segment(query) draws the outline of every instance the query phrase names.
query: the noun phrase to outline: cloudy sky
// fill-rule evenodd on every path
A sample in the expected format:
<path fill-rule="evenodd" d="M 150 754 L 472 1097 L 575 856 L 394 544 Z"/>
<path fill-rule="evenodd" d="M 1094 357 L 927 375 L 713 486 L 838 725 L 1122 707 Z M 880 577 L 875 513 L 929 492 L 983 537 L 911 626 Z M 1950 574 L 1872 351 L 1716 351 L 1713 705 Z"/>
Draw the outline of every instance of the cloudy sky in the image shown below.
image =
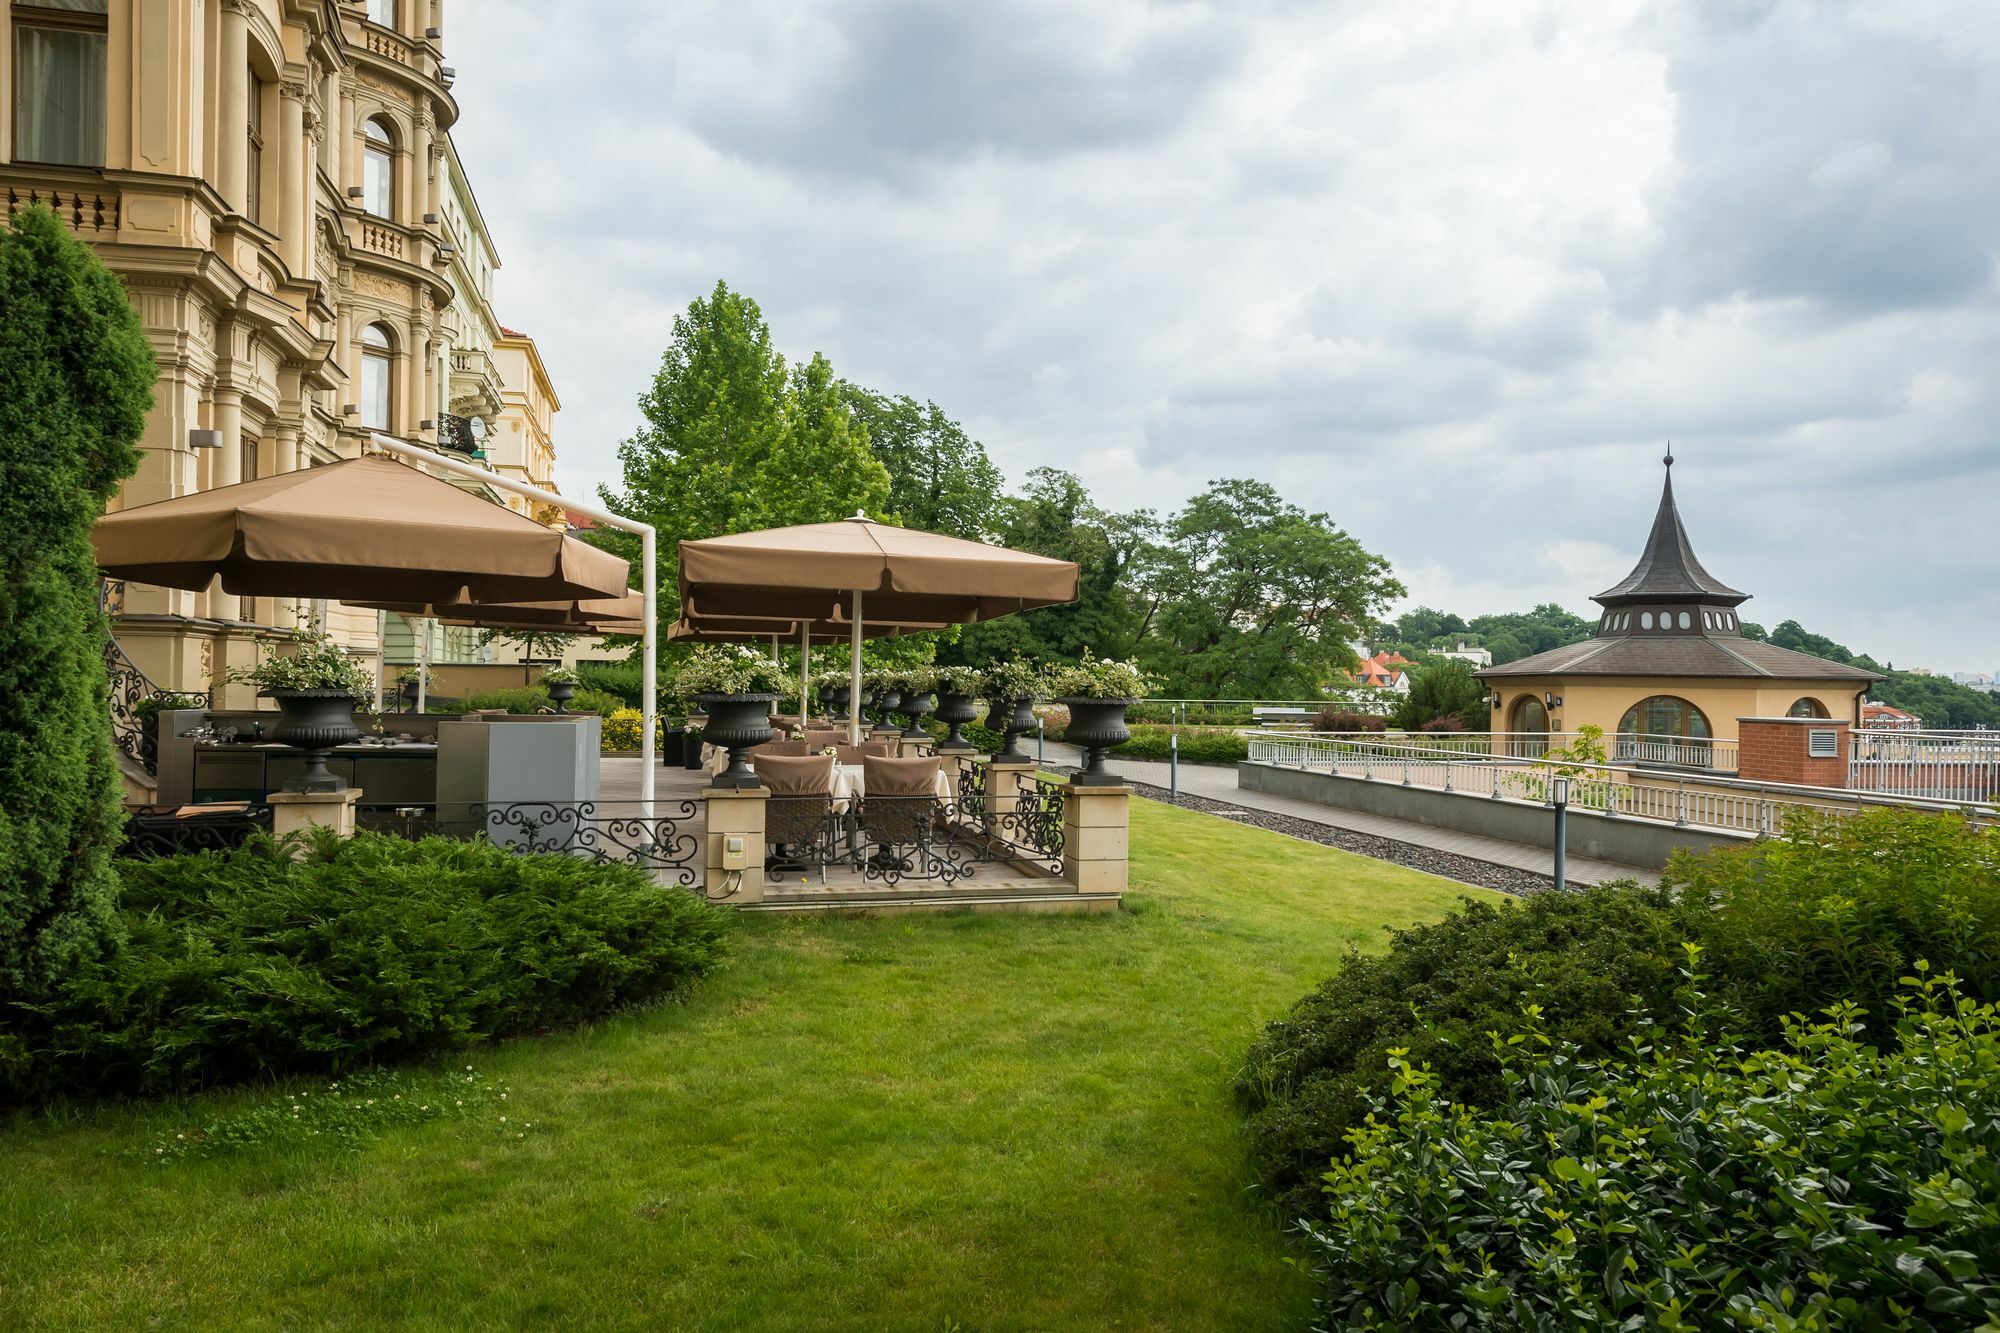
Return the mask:
<path fill-rule="evenodd" d="M 788 357 L 821 351 L 850 379 L 938 403 L 980 437 L 1011 478 L 1044 463 L 1076 470 L 1109 507 L 1166 509 L 1221 476 L 1262 477 L 1391 558 L 1416 600 L 1473 614 L 1556 600 L 1576 610 L 1627 571 L 1651 519 L 1666 439 L 1691 537 L 1712 573 L 1757 595 L 1744 612 L 1770 625 L 1786 618 L 1907 666 L 2000 671 L 2000 7 L 1989 0 L 1318 0 L 979 0 L 596 0 L 555 10 L 538 0 L 454 4 L 446 44 L 465 113 L 454 133 L 501 252 L 500 317 L 536 336 L 558 386 L 561 484 L 575 494 L 607 482 L 677 312 L 721 278 L 758 299 Z"/>

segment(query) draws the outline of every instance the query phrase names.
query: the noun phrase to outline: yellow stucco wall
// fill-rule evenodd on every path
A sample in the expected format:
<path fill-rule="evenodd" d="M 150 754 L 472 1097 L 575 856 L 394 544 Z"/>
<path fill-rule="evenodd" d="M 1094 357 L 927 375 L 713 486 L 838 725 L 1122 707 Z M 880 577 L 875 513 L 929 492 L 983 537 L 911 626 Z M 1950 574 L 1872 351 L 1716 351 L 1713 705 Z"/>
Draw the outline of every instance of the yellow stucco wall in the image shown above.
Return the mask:
<path fill-rule="evenodd" d="M 1503 678 L 1489 682 L 1501 696 L 1492 718 L 1493 731 L 1509 731 L 1515 701 L 1526 694 L 1541 698 L 1552 693 L 1563 701 L 1548 713 L 1551 732 L 1574 732 L 1586 725 L 1596 725 L 1607 734 L 1615 733 L 1625 712 L 1640 701 L 1656 695 L 1671 695 L 1687 700 L 1707 716 L 1714 740 L 1736 740 L 1738 717 L 1782 717 L 1801 696 L 1817 698 L 1832 718 L 1857 721 L 1864 689 L 1852 682 L 1765 679 L 1728 680 L 1663 677 L 1544 677 Z"/>

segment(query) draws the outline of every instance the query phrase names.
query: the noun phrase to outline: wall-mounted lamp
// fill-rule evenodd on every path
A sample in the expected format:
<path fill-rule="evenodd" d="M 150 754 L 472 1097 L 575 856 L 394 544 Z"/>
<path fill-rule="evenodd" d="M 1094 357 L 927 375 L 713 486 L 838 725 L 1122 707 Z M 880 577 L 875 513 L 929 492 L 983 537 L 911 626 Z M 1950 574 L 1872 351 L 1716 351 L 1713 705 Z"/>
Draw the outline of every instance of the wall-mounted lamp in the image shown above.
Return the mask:
<path fill-rule="evenodd" d="M 365 194 L 365 190 L 363 186 L 349 186 L 346 192 L 348 198 L 353 199 L 358 199 L 363 198 Z"/>
<path fill-rule="evenodd" d="M 448 66 L 440 66 L 439 73 L 440 82 L 448 87 L 455 78 L 455 68 Z"/>
<path fill-rule="evenodd" d="M 434 429 L 436 424 L 435 419 L 421 419 L 418 424 L 419 431 L 429 431 Z"/>
<path fill-rule="evenodd" d="M 359 411 L 358 404 L 348 403 L 341 406 L 341 411 L 342 415 L 347 416 L 357 415 Z"/>
<path fill-rule="evenodd" d="M 439 214 L 432 212 L 428 212 L 422 215 L 422 220 L 425 225 L 436 225 L 440 221 Z"/>
<path fill-rule="evenodd" d="M 1555 695 L 1551 692 L 1546 692 L 1544 698 L 1545 704 L 1547 708 L 1552 710 L 1561 706 L 1563 701 L 1561 697 Z"/>
<path fill-rule="evenodd" d="M 436 254 L 437 258 L 441 260 L 450 260 L 455 254 L 455 246 L 441 244 L 437 247 Z"/>
<path fill-rule="evenodd" d="M 442 31 L 441 27 L 434 27 L 427 27 L 424 34 L 427 39 L 434 40 L 442 39 Z"/>

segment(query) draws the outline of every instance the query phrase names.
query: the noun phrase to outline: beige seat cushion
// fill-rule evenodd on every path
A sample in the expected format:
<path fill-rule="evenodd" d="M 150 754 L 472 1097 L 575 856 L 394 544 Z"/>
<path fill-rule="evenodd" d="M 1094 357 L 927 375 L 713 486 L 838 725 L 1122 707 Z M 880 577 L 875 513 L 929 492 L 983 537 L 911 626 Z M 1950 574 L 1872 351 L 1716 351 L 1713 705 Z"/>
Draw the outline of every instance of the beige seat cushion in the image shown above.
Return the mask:
<path fill-rule="evenodd" d="M 746 753 L 747 757 L 755 758 L 767 755 L 788 756 L 805 756 L 810 753 L 804 741 L 774 740 L 750 748 Z"/>
<path fill-rule="evenodd" d="M 939 761 L 934 757 L 892 758 L 867 754 L 863 760 L 864 787 L 868 799 L 904 797 L 935 797 Z"/>
<path fill-rule="evenodd" d="M 762 784 L 776 797 L 831 795 L 835 760 L 831 756 L 752 753 L 751 764 Z"/>

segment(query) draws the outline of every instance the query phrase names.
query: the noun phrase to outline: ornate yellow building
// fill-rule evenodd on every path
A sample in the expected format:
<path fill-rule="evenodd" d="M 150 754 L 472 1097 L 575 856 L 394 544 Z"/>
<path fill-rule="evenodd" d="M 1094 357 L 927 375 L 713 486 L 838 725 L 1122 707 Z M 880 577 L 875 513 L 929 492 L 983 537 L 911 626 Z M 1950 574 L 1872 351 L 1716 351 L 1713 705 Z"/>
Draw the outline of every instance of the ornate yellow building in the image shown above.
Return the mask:
<path fill-rule="evenodd" d="M 1618 584 L 1592 598 L 1603 608 L 1594 638 L 1475 673 L 1491 687 L 1492 731 L 1515 734 L 1525 753 L 1541 753 L 1536 737 L 1598 726 L 1614 743 L 1614 757 L 1706 768 L 1714 741 L 1737 741 L 1739 719 L 1820 718 L 1859 724 L 1863 699 L 1881 675 L 1743 637 L 1736 608 L 1750 596 L 1710 576 L 1693 552 L 1674 501 L 1669 454 L 1667 479 L 1646 547 L 1633 571 Z"/>
<path fill-rule="evenodd" d="M 129 506 L 357 455 L 369 430 L 470 452 L 471 436 L 499 427 L 513 400 L 556 402 L 530 342 L 501 339 L 489 298 L 497 257 L 449 139 L 459 112 L 442 52 L 442 0 L 0 0 L 0 184 L 10 213 L 34 201 L 48 204 L 120 274 L 154 344 L 161 370 L 141 468 L 119 500 Z M 160 686 L 197 692 L 220 685 L 225 668 L 252 663 L 259 642 L 294 625 L 299 609 L 287 599 L 242 599 L 214 587 L 198 594 L 133 585 L 114 608 L 116 633 L 130 655 Z M 358 655 L 377 651 L 375 613 L 323 607 L 332 630 Z M 539 485 L 553 485 L 554 454 L 545 417 L 535 447 L 509 465 Z M 522 343 L 535 374 L 510 388 L 492 356 L 494 346 Z M 240 685 L 217 692 L 233 706 L 250 702 Z"/>

